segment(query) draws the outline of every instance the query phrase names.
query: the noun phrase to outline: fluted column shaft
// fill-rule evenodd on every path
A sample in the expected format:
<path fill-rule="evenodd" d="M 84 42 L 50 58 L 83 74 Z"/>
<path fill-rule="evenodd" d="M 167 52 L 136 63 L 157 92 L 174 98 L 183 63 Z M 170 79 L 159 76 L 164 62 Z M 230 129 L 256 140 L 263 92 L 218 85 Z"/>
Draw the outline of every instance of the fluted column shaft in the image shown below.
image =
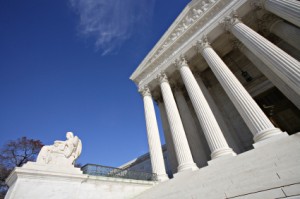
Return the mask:
<path fill-rule="evenodd" d="M 229 31 L 239 40 L 264 63 L 275 73 L 287 84 L 300 96 L 300 62 L 298 61 L 269 41 L 241 22 L 234 13 L 233 17 L 225 19 L 224 23 Z"/>
<path fill-rule="evenodd" d="M 267 10 L 296 25 L 299 27 L 300 27 L 300 2 L 295 0 L 263 0 L 263 4 L 262 6 Z"/>
<path fill-rule="evenodd" d="M 151 163 L 152 168 L 153 172 L 157 174 L 158 179 L 162 181 L 168 179 L 165 168 L 164 160 L 162 150 L 158 127 L 152 98 L 150 92 L 149 88 L 144 88 L 144 89 L 139 92 L 141 92 L 143 96 L 144 106 L 146 125 L 147 129 L 147 133 L 149 148 Z"/>
<path fill-rule="evenodd" d="M 285 22 L 282 20 L 276 20 L 270 27 L 270 32 L 281 38 L 283 40 L 295 48 L 299 50 L 300 50 L 300 28 L 297 27 Z M 300 17 L 299 20 L 300 22 Z"/>
<path fill-rule="evenodd" d="M 177 173 L 178 162 L 176 158 L 176 155 L 173 142 L 169 124 L 168 125 L 168 121 L 164 104 L 160 98 L 157 102 L 159 109 L 163 127 L 164 131 L 165 140 L 167 148 L 168 158 L 172 171 L 173 174 Z"/>
<path fill-rule="evenodd" d="M 228 145 L 218 124 L 204 96 L 200 88 L 185 59 L 177 60 L 177 65 L 178 67 L 185 86 L 187 90 L 195 111 L 204 133 L 211 151 L 211 155 L 212 159 L 220 157 L 226 155 L 236 155 L 233 151 Z"/>
<path fill-rule="evenodd" d="M 208 159 L 207 159 L 205 151 L 201 141 L 199 132 L 198 132 L 196 124 L 194 119 L 189 108 L 183 93 L 180 87 L 176 87 L 174 93 L 175 99 L 180 113 L 187 138 L 193 158 L 196 164 L 200 167 L 207 165 L 207 163 Z"/>
<path fill-rule="evenodd" d="M 219 56 L 216 53 L 204 38 L 198 45 L 200 51 L 223 88 L 244 120 L 247 125 L 254 136 L 254 141 L 257 142 L 278 135 L 282 133 L 280 129 L 274 127 L 274 126 L 249 94 L 235 76 L 229 69 Z"/>
<path fill-rule="evenodd" d="M 197 167 L 193 160 L 191 152 L 188 143 L 183 126 L 178 110 L 176 104 L 171 88 L 167 78 L 166 74 L 162 73 L 158 78 L 160 82 L 160 85 L 163 98 L 169 123 L 174 145 L 178 163 L 179 164 L 178 168 L 178 172 L 191 169 L 193 170 L 197 169 Z"/>
<path fill-rule="evenodd" d="M 299 110 L 300 108 L 300 95 L 299 95 L 292 89 L 280 78 L 279 78 L 277 74 L 275 73 L 267 66 L 255 55 L 252 52 L 239 42 L 237 41 L 234 42 L 235 47 L 239 49 L 258 69 L 260 71 L 282 92 Z"/>
<path fill-rule="evenodd" d="M 228 144 L 232 147 L 235 152 L 239 153 L 244 150 L 243 149 L 243 148 L 240 143 L 241 143 L 240 139 L 237 136 L 235 132 L 231 132 L 228 127 L 224 120 L 222 115 L 218 107 L 213 98 L 210 94 L 204 83 L 199 75 L 196 75 L 196 80 L 200 88 L 210 107 L 219 125 Z"/>

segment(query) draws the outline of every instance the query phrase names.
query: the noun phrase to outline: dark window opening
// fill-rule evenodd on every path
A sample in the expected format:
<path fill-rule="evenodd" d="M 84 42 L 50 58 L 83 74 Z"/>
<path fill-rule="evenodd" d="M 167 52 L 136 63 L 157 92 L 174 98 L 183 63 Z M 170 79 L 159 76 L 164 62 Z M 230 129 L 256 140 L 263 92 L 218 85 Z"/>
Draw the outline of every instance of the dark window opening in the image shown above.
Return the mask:
<path fill-rule="evenodd" d="M 283 131 L 285 131 L 289 134 L 293 134 L 297 132 L 300 132 L 300 110 L 288 99 L 276 88 L 273 88 L 265 92 L 254 98 L 255 100 L 264 112 L 275 126 L 279 128 Z"/>

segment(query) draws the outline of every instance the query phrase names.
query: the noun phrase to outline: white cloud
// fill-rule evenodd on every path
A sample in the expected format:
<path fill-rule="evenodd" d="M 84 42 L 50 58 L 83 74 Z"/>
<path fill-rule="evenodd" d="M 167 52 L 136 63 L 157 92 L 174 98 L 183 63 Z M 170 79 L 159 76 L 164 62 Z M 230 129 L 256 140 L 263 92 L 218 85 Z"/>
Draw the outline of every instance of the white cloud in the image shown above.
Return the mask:
<path fill-rule="evenodd" d="M 69 0 L 73 9 L 74 9 L 79 16 L 79 29 L 80 33 L 86 36 L 93 37 L 96 39 L 95 46 L 96 44 L 96 48 L 101 50 L 103 55 L 117 51 L 124 41 L 125 41 L 131 37 L 134 29 L 140 25 L 148 22 L 152 17 L 155 0 Z"/>

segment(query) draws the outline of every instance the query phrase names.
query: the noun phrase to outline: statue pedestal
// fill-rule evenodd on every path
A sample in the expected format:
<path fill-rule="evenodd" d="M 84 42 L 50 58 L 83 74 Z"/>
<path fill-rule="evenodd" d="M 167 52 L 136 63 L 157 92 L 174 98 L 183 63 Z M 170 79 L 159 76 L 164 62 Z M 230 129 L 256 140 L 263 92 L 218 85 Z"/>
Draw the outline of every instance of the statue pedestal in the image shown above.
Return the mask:
<path fill-rule="evenodd" d="M 45 198 L 46 194 L 48 198 L 61 198 L 57 195 L 66 196 L 71 196 L 70 194 L 76 190 L 76 188 L 73 188 L 74 183 L 78 184 L 78 180 L 84 176 L 80 168 L 76 168 L 72 165 L 46 164 L 34 162 L 28 162 L 21 167 L 16 167 L 9 176 L 6 180 L 7 185 L 9 186 L 9 190 L 5 198 L 5 199 L 24 198 Z M 66 194 L 66 191 L 71 192 Z M 49 197 L 52 195 L 54 197 Z"/>
<path fill-rule="evenodd" d="M 91 199 L 108 198 L 113 199 L 128 198 L 132 198 L 156 184 L 156 182 L 143 181 L 139 180 L 112 178 L 113 177 L 91 176 L 83 173 L 79 168 L 75 168 L 73 164 L 80 154 L 82 149 L 81 142 L 77 136 L 74 137 L 73 133 L 69 132 L 66 134 L 67 140 L 65 141 L 55 141 L 54 145 L 44 146 L 41 150 L 37 158 L 37 162 L 28 162 L 21 167 L 17 167 L 14 169 L 6 180 L 9 189 L 4 199 L 67 199 L 71 198 L 82 199 L 86 198 Z"/>
<path fill-rule="evenodd" d="M 36 172 L 50 172 L 55 173 L 72 174 L 80 174 L 84 173 L 79 169 L 81 168 L 76 168 L 72 165 L 68 165 L 50 164 L 46 164 L 34 162 L 28 162 L 22 166 L 22 169 L 31 170 L 35 171 Z"/>
<path fill-rule="evenodd" d="M 87 198 L 90 199 L 109 198 L 113 199 L 128 198 L 132 198 L 155 185 L 155 182 L 137 180 L 113 178 L 98 176 L 90 176 L 82 173 L 79 168 L 76 168 L 72 166 L 66 166 L 51 164 L 44 164 L 32 162 L 29 162 L 22 167 L 16 167 L 7 179 L 6 181 L 9 187 L 9 189 L 5 199 L 57 199 L 70 198 L 83 199 Z"/>

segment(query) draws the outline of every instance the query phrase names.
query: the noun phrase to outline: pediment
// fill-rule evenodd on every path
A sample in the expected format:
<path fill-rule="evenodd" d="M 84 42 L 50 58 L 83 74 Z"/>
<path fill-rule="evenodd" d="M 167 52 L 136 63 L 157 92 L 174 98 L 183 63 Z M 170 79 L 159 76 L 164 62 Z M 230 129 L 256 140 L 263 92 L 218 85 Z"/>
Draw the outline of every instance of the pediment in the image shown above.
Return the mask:
<path fill-rule="evenodd" d="M 202 26 L 207 20 L 213 16 L 215 12 L 213 10 L 224 6 L 231 0 L 194 0 L 188 4 L 177 18 L 166 32 L 159 41 L 141 63 L 135 71 L 130 78 L 137 84 L 141 81 L 141 78 L 145 76 L 148 72 L 153 71 L 153 68 L 158 66 L 164 62 L 166 62 L 168 57 L 176 52 L 177 49 Z"/>

